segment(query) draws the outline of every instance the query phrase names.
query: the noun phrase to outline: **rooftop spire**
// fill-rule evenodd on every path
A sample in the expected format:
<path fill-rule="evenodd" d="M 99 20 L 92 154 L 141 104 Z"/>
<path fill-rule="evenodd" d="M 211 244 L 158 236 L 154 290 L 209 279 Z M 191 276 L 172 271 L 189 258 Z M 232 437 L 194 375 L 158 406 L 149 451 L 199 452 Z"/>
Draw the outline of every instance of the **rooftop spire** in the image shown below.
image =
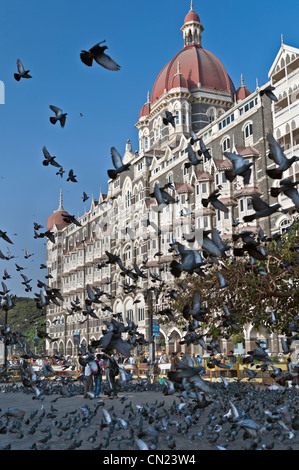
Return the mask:
<path fill-rule="evenodd" d="M 59 202 L 59 206 L 57 210 L 65 210 L 63 209 L 62 198 L 62 189 L 60 189 L 60 195 Z"/>
<path fill-rule="evenodd" d="M 194 11 L 193 8 L 193 0 L 191 0 L 190 5 L 190 11 Z"/>

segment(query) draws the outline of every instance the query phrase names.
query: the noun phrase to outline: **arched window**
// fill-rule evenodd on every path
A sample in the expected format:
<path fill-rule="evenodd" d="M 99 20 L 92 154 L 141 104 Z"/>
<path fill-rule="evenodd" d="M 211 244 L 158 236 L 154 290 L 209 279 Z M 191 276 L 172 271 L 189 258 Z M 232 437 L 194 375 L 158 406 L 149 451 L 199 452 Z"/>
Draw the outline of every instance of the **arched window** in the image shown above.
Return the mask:
<path fill-rule="evenodd" d="M 230 139 L 231 138 L 227 137 L 223 140 L 222 144 L 222 148 L 223 152 L 226 152 L 230 150 Z"/>
<path fill-rule="evenodd" d="M 249 123 L 245 126 L 244 131 L 244 138 L 247 139 L 253 135 L 253 128 L 252 123 Z"/>

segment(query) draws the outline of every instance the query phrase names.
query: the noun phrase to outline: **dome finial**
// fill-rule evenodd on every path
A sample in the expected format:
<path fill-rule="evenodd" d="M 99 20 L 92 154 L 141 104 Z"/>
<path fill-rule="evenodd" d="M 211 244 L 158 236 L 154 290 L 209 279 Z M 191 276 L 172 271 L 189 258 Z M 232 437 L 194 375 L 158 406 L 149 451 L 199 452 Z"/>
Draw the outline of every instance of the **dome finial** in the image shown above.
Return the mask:
<path fill-rule="evenodd" d="M 65 210 L 63 209 L 62 198 L 62 189 L 60 189 L 60 193 L 59 204 L 58 210 Z"/>
<path fill-rule="evenodd" d="M 147 97 L 147 103 L 150 103 L 150 93 L 148 90 Z"/>
<path fill-rule="evenodd" d="M 191 0 L 190 5 L 190 11 L 194 11 L 193 8 L 193 0 Z"/>
<path fill-rule="evenodd" d="M 244 83 L 243 74 L 241 74 L 241 86 L 244 86 Z"/>

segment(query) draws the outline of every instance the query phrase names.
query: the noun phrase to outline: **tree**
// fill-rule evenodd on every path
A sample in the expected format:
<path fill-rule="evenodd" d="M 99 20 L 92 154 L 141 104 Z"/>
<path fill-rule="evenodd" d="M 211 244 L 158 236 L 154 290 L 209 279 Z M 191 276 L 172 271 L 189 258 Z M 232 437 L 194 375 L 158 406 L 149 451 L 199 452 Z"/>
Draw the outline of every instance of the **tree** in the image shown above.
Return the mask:
<path fill-rule="evenodd" d="M 282 235 L 276 235 L 271 238 L 262 237 L 257 239 L 258 243 L 255 248 L 261 250 L 262 255 L 259 255 L 259 261 L 247 252 L 248 246 L 244 247 L 244 242 L 236 236 L 231 248 L 232 255 L 228 255 L 215 263 L 209 263 L 205 270 L 205 277 L 185 274 L 175 282 L 179 284 L 183 281 L 186 288 L 185 292 L 180 294 L 176 300 L 171 300 L 170 305 L 173 311 L 178 312 L 178 317 L 182 317 L 182 311 L 188 312 L 187 305 L 192 306 L 192 300 L 194 292 L 199 292 L 201 304 L 207 308 L 204 318 L 200 323 L 205 330 L 209 329 L 209 335 L 225 338 L 242 331 L 244 326 L 251 323 L 257 328 L 266 327 L 269 333 L 284 333 L 298 313 L 299 289 L 298 285 L 299 273 L 299 252 L 298 237 L 299 225 L 297 221 Z M 224 284 L 220 284 L 219 272 L 223 277 Z M 185 320 L 193 319 L 185 314 Z"/>
<path fill-rule="evenodd" d="M 34 338 L 36 335 L 36 326 L 42 329 L 45 322 L 45 316 L 41 316 L 41 310 L 36 307 L 35 299 L 24 297 L 14 297 L 13 302 L 14 306 L 8 310 L 7 317 L 7 325 L 9 326 L 12 333 L 21 333 L 24 337 L 33 351 L 34 349 Z M 0 309 L 0 323 L 3 327 L 5 319 L 5 312 L 2 306 Z M 40 341 L 36 351 L 41 353 L 42 347 L 42 341 Z"/>

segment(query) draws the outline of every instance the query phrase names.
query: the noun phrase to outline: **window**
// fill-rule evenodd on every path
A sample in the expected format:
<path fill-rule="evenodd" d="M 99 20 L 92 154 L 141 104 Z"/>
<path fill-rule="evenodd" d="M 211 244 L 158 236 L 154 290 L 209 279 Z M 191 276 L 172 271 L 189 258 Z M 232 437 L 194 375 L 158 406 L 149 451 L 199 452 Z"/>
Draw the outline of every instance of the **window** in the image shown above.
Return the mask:
<path fill-rule="evenodd" d="M 217 173 L 215 176 L 215 184 L 218 185 L 219 183 L 219 176 Z"/>
<path fill-rule="evenodd" d="M 204 216 L 203 220 L 204 224 L 204 228 L 207 228 L 208 226 L 208 217 L 206 216 Z"/>
<path fill-rule="evenodd" d="M 182 123 L 185 127 L 186 123 L 186 114 L 184 110 L 182 113 Z"/>
<path fill-rule="evenodd" d="M 247 209 L 252 209 L 253 205 L 252 207 L 252 199 L 251 198 L 247 198 Z"/>
<path fill-rule="evenodd" d="M 145 319 L 145 315 L 144 308 L 138 308 L 138 321 L 144 321 Z"/>
<path fill-rule="evenodd" d="M 179 123 L 179 112 L 177 109 L 175 112 L 175 124 L 178 125 Z"/>
<path fill-rule="evenodd" d="M 253 132 L 252 123 L 250 123 L 246 125 L 244 132 L 245 139 L 250 138 L 248 137 L 252 136 Z"/>
<path fill-rule="evenodd" d="M 127 319 L 128 317 L 130 321 L 133 321 L 133 310 L 131 309 L 130 308 L 127 312 Z"/>
<path fill-rule="evenodd" d="M 202 189 L 202 193 L 206 193 L 207 191 L 207 184 L 206 183 L 202 183 L 201 187 Z"/>
<path fill-rule="evenodd" d="M 230 148 L 230 140 L 231 139 L 227 138 L 223 141 L 222 146 L 223 152 L 225 152 L 229 150 Z"/>
<path fill-rule="evenodd" d="M 243 212 L 244 210 L 244 204 L 243 199 L 240 199 L 239 203 L 240 205 L 240 211 Z"/>
<path fill-rule="evenodd" d="M 227 181 L 225 174 L 225 172 L 222 172 L 222 183 L 226 183 Z"/>
<path fill-rule="evenodd" d="M 148 148 L 148 144 L 149 146 L 148 141 L 148 136 L 145 136 L 144 139 L 144 147 L 146 151 Z"/>
<path fill-rule="evenodd" d="M 138 169 L 139 172 L 142 168 L 142 163 L 141 161 L 138 165 L 137 169 Z"/>

